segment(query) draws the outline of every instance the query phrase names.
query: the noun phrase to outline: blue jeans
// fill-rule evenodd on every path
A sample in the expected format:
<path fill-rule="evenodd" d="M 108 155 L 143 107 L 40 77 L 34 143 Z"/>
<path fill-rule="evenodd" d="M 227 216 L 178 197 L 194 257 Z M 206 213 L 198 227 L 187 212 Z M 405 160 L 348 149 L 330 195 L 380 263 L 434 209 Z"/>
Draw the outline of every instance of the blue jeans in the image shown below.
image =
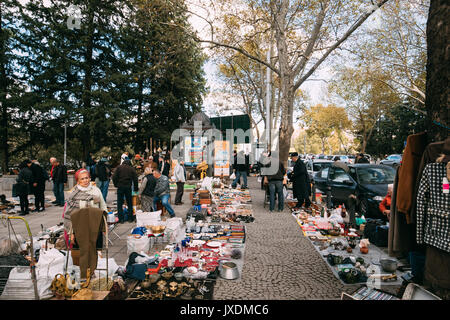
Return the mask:
<path fill-rule="evenodd" d="M 105 201 L 106 202 L 108 191 L 110 181 L 108 180 L 104 181 L 100 181 L 100 182 L 99 186 L 98 186 L 102 193 L 103 197 Z"/>
<path fill-rule="evenodd" d="M 277 194 L 278 202 L 278 210 L 282 211 L 283 209 L 284 211 L 284 202 L 283 185 L 283 181 L 269 181 L 268 187 L 269 185 L 270 199 L 270 211 L 273 211 L 275 207 L 275 194 Z"/>
<path fill-rule="evenodd" d="M 130 188 L 124 187 L 118 187 L 117 190 L 117 203 L 118 215 L 119 221 L 124 221 L 129 220 L 130 216 L 132 218 L 133 214 L 132 197 L 132 190 L 130 186 Z M 124 198 L 125 197 L 127 204 L 127 212 L 124 214 L 123 210 Z"/>
<path fill-rule="evenodd" d="M 155 196 L 153 202 L 153 208 L 157 209 L 157 202 L 160 201 L 161 201 L 163 206 L 166 208 L 169 213 L 170 216 L 173 217 L 175 216 L 174 210 L 173 209 L 168 201 L 170 196 L 170 194 L 166 194 L 164 195 L 160 196 L 162 197 Z"/>
<path fill-rule="evenodd" d="M 236 171 L 236 179 L 233 181 L 232 186 L 234 189 L 236 186 L 238 181 L 240 184 L 240 179 L 242 175 L 243 178 L 243 183 L 240 187 L 247 188 L 247 172 L 245 171 Z"/>
<path fill-rule="evenodd" d="M 54 181 L 53 187 L 53 191 L 55 195 L 56 199 L 56 204 L 63 205 L 65 204 L 64 191 L 64 183 L 55 183 Z"/>

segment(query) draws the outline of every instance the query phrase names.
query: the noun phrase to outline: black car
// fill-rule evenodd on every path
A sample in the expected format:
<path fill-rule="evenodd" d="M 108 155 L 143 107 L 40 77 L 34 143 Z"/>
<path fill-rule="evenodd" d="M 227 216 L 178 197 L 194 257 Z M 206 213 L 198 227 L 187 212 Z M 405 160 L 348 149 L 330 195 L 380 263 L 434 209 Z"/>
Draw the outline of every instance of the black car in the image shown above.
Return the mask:
<path fill-rule="evenodd" d="M 349 165 L 341 164 L 337 167 L 334 163 L 331 167 L 324 168 L 315 175 L 315 187 L 325 193 L 328 191 L 331 192 L 331 198 L 334 205 L 344 203 L 347 208 L 350 208 L 352 203 L 350 197 L 356 196 L 356 207 L 354 208 L 360 215 L 364 215 L 366 218 L 385 219 L 385 216 L 379 211 L 379 204 L 387 194 L 388 185 L 393 183 L 395 176 L 395 170 L 391 167 L 382 165 L 366 164 L 355 164 Z"/>

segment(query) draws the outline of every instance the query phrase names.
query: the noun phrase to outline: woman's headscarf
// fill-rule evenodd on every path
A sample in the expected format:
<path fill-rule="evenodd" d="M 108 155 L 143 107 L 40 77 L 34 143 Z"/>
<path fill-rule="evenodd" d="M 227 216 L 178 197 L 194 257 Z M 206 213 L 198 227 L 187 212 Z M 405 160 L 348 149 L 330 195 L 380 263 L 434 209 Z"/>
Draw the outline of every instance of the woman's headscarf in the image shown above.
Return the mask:
<path fill-rule="evenodd" d="M 77 183 L 80 175 L 80 174 L 85 173 L 87 173 L 90 178 L 90 174 L 88 170 L 83 168 L 81 169 L 79 169 L 75 174 L 75 179 Z"/>

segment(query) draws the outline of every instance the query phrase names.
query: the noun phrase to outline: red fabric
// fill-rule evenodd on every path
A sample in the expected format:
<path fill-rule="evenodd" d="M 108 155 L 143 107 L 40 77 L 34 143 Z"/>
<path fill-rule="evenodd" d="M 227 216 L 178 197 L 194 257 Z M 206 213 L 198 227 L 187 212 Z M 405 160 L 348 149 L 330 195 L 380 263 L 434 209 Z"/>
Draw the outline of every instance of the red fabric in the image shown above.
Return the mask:
<path fill-rule="evenodd" d="M 53 179 L 53 170 L 55 166 L 56 165 L 52 165 L 52 167 L 50 173 L 50 174 Z"/>
<path fill-rule="evenodd" d="M 383 210 L 390 210 L 391 202 L 391 195 L 386 195 L 386 196 L 379 205 L 379 208 L 382 213 L 385 211 Z"/>

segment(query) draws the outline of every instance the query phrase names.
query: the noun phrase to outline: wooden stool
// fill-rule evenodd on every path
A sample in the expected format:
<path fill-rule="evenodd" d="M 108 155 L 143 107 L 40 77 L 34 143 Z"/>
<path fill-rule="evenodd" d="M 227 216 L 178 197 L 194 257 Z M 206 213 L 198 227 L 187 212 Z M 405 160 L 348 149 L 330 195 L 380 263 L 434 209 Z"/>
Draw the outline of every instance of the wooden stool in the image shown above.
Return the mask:
<path fill-rule="evenodd" d="M 161 200 L 156 202 L 156 211 L 162 210 L 161 211 L 161 216 L 162 216 L 166 215 L 167 211 L 165 207 L 162 204 Z"/>

